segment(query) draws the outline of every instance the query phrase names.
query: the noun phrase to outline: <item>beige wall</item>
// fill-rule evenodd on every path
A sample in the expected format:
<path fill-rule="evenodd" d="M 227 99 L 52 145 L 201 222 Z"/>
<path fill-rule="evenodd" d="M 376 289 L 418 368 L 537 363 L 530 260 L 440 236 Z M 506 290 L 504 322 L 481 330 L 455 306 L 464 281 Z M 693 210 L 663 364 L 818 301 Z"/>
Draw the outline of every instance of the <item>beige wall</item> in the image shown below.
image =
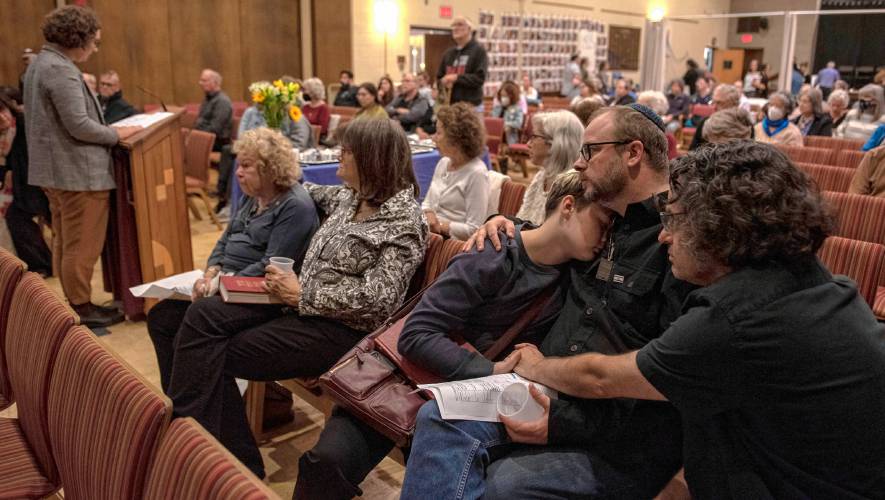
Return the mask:
<path fill-rule="evenodd" d="M 769 27 L 767 31 L 753 34 L 753 43 L 745 44 L 740 41 L 740 36 L 737 32 L 737 19 L 731 19 L 729 23 L 727 43 L 727 48 L 763 49 L 764 62 L 770 63 L 772 72 L 779 72 L 782 56 L 784 20 L 782 16 L 768 16 Z M 731 11 L 735 13 L 798 10 L 818 10 L 819 0 L 731 0 Z M 804 15 L 797 17 L 797 27 L 795 51 L 795 58 L 796 62 L 812 61 L 818 16 Z"/>
<path fill-rule="evenodd" d="M 522 12 L 563 15 L 594 19 L 611 25 L 643 27 L 650 5 L 665 5 L 668 15 L 708 14 L 728 12 L 730 0 L 603 0 L 596 1 L 576 0 L 449 0 L 389 0 L 397 6 L 398 13 L 392 25 L 396 31 L 388 36 L 387 66 L 384 68 L 384 36 L 376 29 L 375 8 L 376 0 L 353 0 L 353 63 L 355 76 L 358 81 L 376 81 L 385 72 L 398 79 L 400 75 L 396 62 L 397 56 L 405 56 L 408 62 L 408 42 L 409 26 L 436 27 L 447 28 L 452 20 L 439 18 L 439 5 L 451 6 L 455 16 L 464 15 L 477 22 L 480 8 L 498 13 Z M 727 21 L 673 22 L 670 42 L 675 58 L 668 56 L 667 77 L 681 76 L 685 69 L 684 60 L 689 57 L 701 61 L 704 47 L 715 37 L 722 43 L 726 36 Z M 637 72 L 624 72 L 638 82 Z M 433 70 L 436 63 L 428 62 Z"/>

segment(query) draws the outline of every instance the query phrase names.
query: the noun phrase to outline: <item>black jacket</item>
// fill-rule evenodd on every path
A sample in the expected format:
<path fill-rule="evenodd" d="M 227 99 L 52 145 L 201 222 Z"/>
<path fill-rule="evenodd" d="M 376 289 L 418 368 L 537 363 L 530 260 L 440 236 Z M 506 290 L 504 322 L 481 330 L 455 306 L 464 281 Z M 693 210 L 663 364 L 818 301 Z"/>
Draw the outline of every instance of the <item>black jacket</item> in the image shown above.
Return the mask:
<path fill-rule="evenodd" d="M 0 167 L 0 181 L 4 178 L 7 170 L 12 170 L 13 202 L 17 208 L 31 215 L 40 215 L 48 218 L 50 213 L 47 197 L 41 188 L 28 184 L 28 152 L 25 127 L 25 119 L 23 115 L 17 112 L 13 112 L 16 122 L 16 134 L 8 154 L 6 158 L 7 162 L 5 167 Z"/>
<path fill-rule="evenodd" d="M 122 98 L 122 91 L 119 91 L 108 98 L 100 97 L 103 107 L 103 113 L 106 123 L 111 124 L 138 113 L 138 111 L 126 101 Z"/>
<path fill-rule="evenodd" d="M 832 132 L 833 126 L 831 118 L 828 114 L 815 114 L 815 117 L 807 132 L 803 135 L 810 136 L 832 136 Z M 798 126 L 801 115 L 792 122 Z"/>
<path fill-rule="evenodd" d="M 345 86 L 347 87 L 342 86 L 335 98 L 334 103 L 335 106 L 353 107 L 360 107 L 357 100 L 356 95 L 358 88 L 352 85 Z"/>
<path fill-rule="evenodd" d="M 437 73 L 437 81 L 449 74 L 459 74 L 458 78 L 453 85 L 450 103 L 465 102 L 478 106 L 482 104 L 483 94 L 483 85 L 487 77 L 488 59 L 485 49 L 472 38 L 461 50 L 453 46 L 445 52 Z"/>

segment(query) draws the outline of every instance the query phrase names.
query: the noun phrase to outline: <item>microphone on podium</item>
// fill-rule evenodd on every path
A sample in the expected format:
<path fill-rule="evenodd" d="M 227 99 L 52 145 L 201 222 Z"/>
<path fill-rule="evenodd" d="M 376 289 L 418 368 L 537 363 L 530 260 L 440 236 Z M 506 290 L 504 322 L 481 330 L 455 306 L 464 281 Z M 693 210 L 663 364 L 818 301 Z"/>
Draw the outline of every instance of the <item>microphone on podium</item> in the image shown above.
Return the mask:
<path fill-rule="evenodd" d="M 147 95 L 155 98 L 158 99 L 164 112 L 168 111 L 166 106 L 160 96 L 146 89 L 141 86 L 136 84 L 135 87 L 142 92 Z"/>

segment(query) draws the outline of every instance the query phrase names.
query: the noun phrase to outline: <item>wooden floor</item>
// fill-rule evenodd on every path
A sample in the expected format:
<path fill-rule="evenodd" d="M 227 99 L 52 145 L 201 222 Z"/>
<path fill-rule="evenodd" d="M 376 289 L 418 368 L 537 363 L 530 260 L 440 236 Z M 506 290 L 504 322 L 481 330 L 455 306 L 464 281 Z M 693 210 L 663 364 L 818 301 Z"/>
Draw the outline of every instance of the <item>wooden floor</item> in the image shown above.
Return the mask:
<path fill-rule="evenodd" d="M 293 423 L 281 428 L 266 442 L 260 445 L 267 476 L 265 481 L 277 494 L 286 499 L 291 497 L 298 470 L 298 458 L 315 444 L 322 428 L 322 414 L 303 402 L 296 399 L 295 406 L 296 418 Z M 159 389 L 160 385 L 159 372 L 154 352 L 144 321 L 127 322 L 109 327 L 106 334 L 98 337 L 106 346 L 117 353 Z M 403 467 L 387 457 L 380 465 L 373 470 L 361 485 L 365 499 L 398 499 L 404 473 Z M 203 269 L 207 259 L 221 233 L 204 213 L 202 222 L 190 217 L 195 269 Z M 102 290 L 101 266 L 97 264 L 93 278 L 93 303 L 103 304 L 111 301 L 111 296 Z M 511 167 L 509 174 L 513 181 L 528 184 L 535 169 L 530 167 L 530 176 L 526 178 Z M 57 278 L 49 278 L 46 283 L 63 298 L 60 283 Z M 15 416 L 15 406 L 0 413 L 0 416 Z M 198 206 L 204 210 L 202 203 L 198 202 Z"/>

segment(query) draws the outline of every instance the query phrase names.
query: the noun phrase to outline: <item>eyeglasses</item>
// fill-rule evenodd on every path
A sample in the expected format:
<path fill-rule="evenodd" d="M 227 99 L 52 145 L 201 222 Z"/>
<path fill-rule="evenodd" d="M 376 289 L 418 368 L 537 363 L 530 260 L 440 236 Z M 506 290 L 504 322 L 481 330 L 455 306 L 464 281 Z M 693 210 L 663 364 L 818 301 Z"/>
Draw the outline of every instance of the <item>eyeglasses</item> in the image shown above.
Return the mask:
<path fill-rule="evenodd" d="M 584 161 L 588 161 L 592 158 L 593 148 L 595 147 L 612 144 L 617 145 L 622 145 L 629 144 L 633 140 L 624 140 L 620 141 L 608 141 L 592 143 L 584 143 L 581 148 L 581 154 Z"/>
<path fill-rule="evenodd" d="M 673 212 L 661 211 L 659 213 L 662 224 L 665 229 L 671 229 L 673 225 L 674 218 L 680 216 L 687 215 L 687 212 Z"/>
<path fill-rule="evenodd" d="M 534 133 L 530 135 L 529 140 L 537 138 L 541 139 L 545 142 L 548 143 L 552 142 L 552 137 L 541 134 L 536 134 Z"/>

